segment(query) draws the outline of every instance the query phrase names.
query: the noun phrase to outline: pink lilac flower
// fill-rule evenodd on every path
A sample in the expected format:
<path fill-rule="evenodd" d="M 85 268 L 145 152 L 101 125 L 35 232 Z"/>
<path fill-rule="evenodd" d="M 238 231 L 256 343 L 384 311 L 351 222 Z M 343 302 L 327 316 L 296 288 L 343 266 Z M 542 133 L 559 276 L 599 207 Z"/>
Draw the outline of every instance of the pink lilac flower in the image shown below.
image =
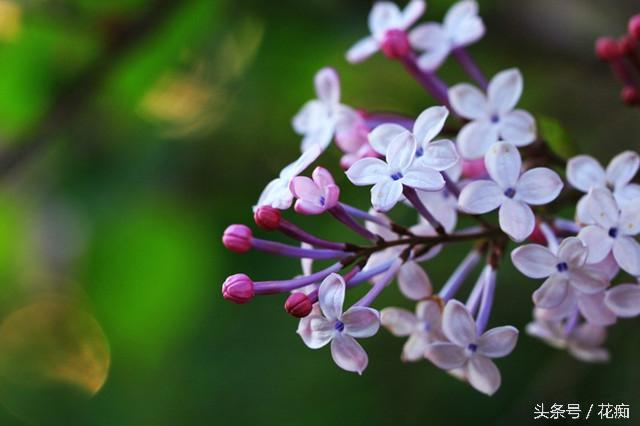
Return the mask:
<path fill-rule="evenodd" d="M 381 49 L 385 48 L 385 44 L 393 44 L 395 39 L 401 39 L 394 43 L 400 43 L 408 49 L 408 40 L 403 43 L 402 35 L 406 39 L 406 30 L 421 17 L 426 8 L 426 2 L 422 0 L 411 0 L 402 12 L 396 4 L 386 1 L 375 2 L 368 18 L 368 24 L 371 35 L 364 38 L 359 41 L 347 51 L 346 57 L 349 62 L 354 63 L 363 61 Z"/>
<path fill-rule="evenodd" d="M 415 314 L 405 309 L 393 307 L 385 308 L 381 311 L 381 324 L 391 332 L 394 336 L 401 337 L 409 337 L 403 347 L 401 359 L 406 362 L 414 362 L 423 359 L 429 344 L 438 341 L 446 340 L 442 332 L 441 327 L 442 308 L 436 300 L 426 300 L 419 302 L 416 306 L 416 310 Z"/>
<path fill-rule="evenodd" d="M 378 311 L 368 307 L 354 306 L 343 312 L 346 285 L 343 278 L 337 274 L 330 274 L 322 283 L 318 291 L 320 314 L 309 316 L 307 322 L 309 329 L 307 333 L 304 329 L 300 334 L 305 344 L 312 349 L 318 349 L 331 343 L 331 351 L 334 362 L 342 369 L 360 374 L 366 369 L 368 362 L 367 354 L 355 339 L 370 337 L 376 334 L 380 325 L 380 317 Z"/>
<path fill-rule="evenodd" d="M 317 167 L 312 174 L 312 179 L 304 176 L 297 176 L 291 181 L 290 188 L 291 191 L 297 199 L 294 208 L 297 213 L 309 215 L 320 214 L 334 207 L 338 202 L 340 192 L 339 188 L 335 183 L 330 173 L 325 169 L 321 167 Z"/>
<path fill-rule="evenodd" d="M 577 236 L 583 240 L 589 249 L 588 262 L 593 263 L 601 261 L 611 252 L 619 266 L 627 272 L 635 276 L 640 275 L 640 245 L 635 238 L 640 232 L 640 198 L 621 209 L 620 209 L 612 193 L 607 189 L 599 187 L 591 189 L 588 195 L 587 204 L 588 213 L 596 224 L 584 227 Z"/>
<path fill-rule="evenodd" d="M 503 357 L 511 353 L 516 344 L 518 336 L 518 330 L 510 325 L 491 329 L 478 336 L 475 321 L 464 305 L 456 300 L 450 300 L 445 307 L 442 320 L 442 329 L 445 336 L 449 341 L 433 343 L 428 346 L 425 354 L 428 359 L 441 369 L 448 370 L 464 367 L 466 380 L 476 389 L 488 395 L 494 394 L 501 385 L 501 376 L 492 359 Z"/>
<path fill-rule="evenodd" d="M 554 200 L 559 194 L 563 186 L 562 180 L 555 172 L 547 168 L 540 167 L 529 170 L 521 174 L 521 157 L 516 147 L 508 143 L 498 142 L 493 145 L 485 157 L 485 163 L 488 173 L 492 180 L 483 180 L 473 181 L 462 189 L 459 199 L 459 207 L 465 212 L 475 214 L 483 214 L 499 208 L 499 221 L 501 229 L 516 241 L 521 241 L 528 237 L 533 232 L 535 225 L 535 217 L 529 205 L 544 205 Z"/>
<path fill-rule="evenodd" d="M 478 5 L 476 1 L 466 0 L 457 3 L 452 6 L 444 17 L 443 24 L 431 22 L 420 25 L 410 32 L 409 39 L 412 47 L 417 50 L 423 52 L 418 59 L 418 64 L 421 69 L 428 71 L 437 70 L 452 51 L 458 48 L 467 46 L 479 40 L 485 33 L 484 23 L 478 15 Z"/>
<path fill-rule="evenodd" d="M 462 128 L 457 139 L 460 154 L 466 159 L 474 159 L 481 158 L 493 144 L 501 140 L 519 147 L 532 143 L 536 137 L 535 119 L 526 111 L 519 109 L 514 109 L 521 96 L 523 88 L 523 83 L 520 71 L 512 69 L 498 73 L 489 83 L 486 95 L 474 86 L 466 83 L 459 84 L 449 89 L 449 98 L 452 108 L 458 115 L 471 121 Z"/>

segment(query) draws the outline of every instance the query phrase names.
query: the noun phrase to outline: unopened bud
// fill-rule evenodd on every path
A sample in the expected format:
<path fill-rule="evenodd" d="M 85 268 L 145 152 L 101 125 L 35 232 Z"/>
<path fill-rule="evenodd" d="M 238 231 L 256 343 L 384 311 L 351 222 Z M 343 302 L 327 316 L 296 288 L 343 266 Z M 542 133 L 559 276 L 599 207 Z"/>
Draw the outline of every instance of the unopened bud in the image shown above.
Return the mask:
<path fill-rule="evenodd" d="M 293 316 L 298 318 L 302 318 L 308 316 L 312 309 L 312 304 L 311 300 L 308 296 L 303 293 L 292 293 L 287 299 L 285 303 L 285 308 L 286 312 Z"/>
<path fill-rule="evenodd" d="M 618 58 L 621 53 L 617 42 L 614 38 L 608 37 L 600 37 L 596 42 L 595 50 L 596 54 L 601 60 L 608 61 L 612 61 Z"/>
<path fill-rule="evenodd" d="M 629 35 L 626 35 L 621 37 L 618 41 L 618 45 L 620 52 L 624 55 L 629 55 L 634 54 L 636 47 L 636 40 Z"/>
<path fill-rule="evenodd" d="M 411 47 L 406 32 L 398 29 L 393 29 L 386 32 L 381 47 L 381 49 L 386 56 L 392 59 L 398 59 L 406 56 L 410 53 Z"/>
<path fill-rule="evenodd" d="M 631 35 L 636 41 L 640 41 L 640 14 L 637 14 L 630 19 L 628 26 L 629 35 Z"/>
<path fill-rule="evenodd" d="M 252 232 L 247 226 L 238 224 L 228 226 L 224 232 L 222 240 L 225 247 L 231 251 L 238 253 L 244 253 L 250 250 L 251 246 Z"/>
<path fill-rule="evenodd" d="M 222 294 L 224 298 L 238 304 L 244 304 L 251 300 L 255 294 L 254 291 L 254 283 L 247 275 L 239 273 L 228 277 L 222 285 Z"/>
<path fill-rule="evenodd" d="M 279 226 L 281 218 L 281 214 L 279 210 L 270 206 L 261 206 L 254 212 L 254 220 L 256 224 L 261 228 L 267 230 L 276 230 Z"/>
<path fill-rule="evenodd" d="M 632 86 L 624 86 L 621 92 L 621 97 L 624 103 L 631 106 L 640 104 L 640 95 L 638 89 Z"/>

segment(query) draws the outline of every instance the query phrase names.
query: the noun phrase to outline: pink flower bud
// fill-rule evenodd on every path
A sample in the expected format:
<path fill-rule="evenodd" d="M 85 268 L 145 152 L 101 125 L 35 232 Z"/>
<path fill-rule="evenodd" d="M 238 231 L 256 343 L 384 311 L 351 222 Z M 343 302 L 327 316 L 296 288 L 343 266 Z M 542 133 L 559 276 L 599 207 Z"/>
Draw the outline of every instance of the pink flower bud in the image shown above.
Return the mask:
<path fill-rule="evenodd" d="M 254 291 L 254 283 L 247 275 L 239 273 L 228 277 L 222 285 L 222 294 L 224 298 L 238 304 L 244 304 L 251 300 L 255 294 Z"/>
<path fill-rule="evenodd" d="M 463 160 L 462 165 L 462 175 L 467 178 L 476 179 L 485 176 L 487 173 L 484 158 L 473 160 Z"/>
<path fill-rule="evenodd" d="M 638 91 L 635 87 L 631 86 L 625 86 L 621 92 L 621 97 L 623 101 L 626 105 L 636 105 L 640 104 L 640 95 Z"/>
<path fill-rule="evenodd" d="M 617 59 L 621 53 L 617 42 L 614 38 L 608 37 L 600 37 L 596 42 L 596 48 L 595 46 L 596 55 L 602 60 L 607 61 L 611 61 Z"/>
<path fill-rule="evenodd" d="M 287 299 L 285 303 L 285 308 L 286 312 L 293 316 L 298 318 L 302 318 L 308 316 L 312 309 L 312 303 L 309 297 L 303 293 L 292 293 Z"/>
<path fill-rule="evenodd" d="M 621 53 L 625 55 L 630 55 L 635 52 L 636 44 L 636 40 L 629 35 L 626 35 L 621 37 L 618 41 L 618 47 Z"/>
<path fill-rule="evenodd" d="M 235 224 L 229 226 L 224 232 L 222 240 L 225 247 L 231 251 L 238 253 L 244 253 L 250 250 L 251 246 L 252 232 L 246 225 Z"/>
<path fill-rule="evenodd" d="M 629 33 L 636 41 L 640 41 L 640 14 L 637 14 L 631 18 L 628 25 L 628 29 Z"/>
<path fill-rule="evenodd" d="M 261 206 L 254 212 L 254 218 L 256 225 L 263 229 L 268 230 L 276 230 L 279 226 L 281 218 L 281 214 L 279 210 L 274 208 L 270 206 Z"/>
<path fill-rule="evenodd" d="M 386 32 L 381 48 L 386 56 L 392 59 L 398 59 L 407 56 L 411 50 L 410 44 L 406 33 L 402 30 L 397 29 L 393 29 Z"/>
<path fill-rule="evenodd" d="M 540 223 L 536 223 L 534 230 L 528 239 L 530 242 L 538 244 L 545 245 L 547 244 L 547 240 L 545 236 L 540 227 Z"/>

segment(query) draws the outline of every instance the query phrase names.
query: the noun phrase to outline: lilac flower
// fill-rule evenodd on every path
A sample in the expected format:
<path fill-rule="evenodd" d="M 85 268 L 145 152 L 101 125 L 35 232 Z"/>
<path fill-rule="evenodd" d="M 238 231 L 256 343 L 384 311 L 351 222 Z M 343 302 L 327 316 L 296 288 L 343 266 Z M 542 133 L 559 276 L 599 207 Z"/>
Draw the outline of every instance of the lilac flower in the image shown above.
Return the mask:
<path fill-rule="evenodd" d="M 368 24 L 371 35 L 362 39 L 349 49 L 346 55 L 347 60 L 352 63 L 355 63 L 363 61 L 375 53 L 383 47 L 385 43 L 394 37 L 402 37 L 407 29 L 421 17 L 426 8 L 426 2 L 422 0 L 411 0 L 402 12 L 395 3 L 384 1 L 375 2 L 368 18 Z M 408 49 L 408 41 L 406 44 Z"/>
<path fill-rule="evenodd" d="M 592 188 L 589 192 L 586 205 L 589 215 L 596 224 L 584 227 L 577 236 L 583 240 L 589 249 L 588 263 L 595 263 L 601 261 L 611 252 L 619 266 L 627 272 L 635 276 L 640 275 L 640 245 L 634 237 L 640 233 L 640 198 L 620 209 L 613 195 L 607 188 Z"/>
<path fill-rule="evenodd" d="M 320 214 L 332 208 L 337 204 L 340 191 L 329 172 L 325 169 L 321 167 L 317 167 L 312 174 L 312 179 L 302 176 L 297 176 L 291 181 L 290 190 L 298 200 L 296 202 L 294 208 L 297 213 L 309 215 Z"/>
<path fill-rule="evenodd" d="M 522 241 L 533 232 L 535 224 L 535 217 L 529 205 L 544 205 L 555 199 L 559 194 L 563 186 L 562 180 L 553 170 L 541 167 L 528 170 L 521 175 L 521 157 L 516 147 L 508 143 L 498 142 L 493 145 L 485 157 L 485 163 L 488 173 L 492 180 L 480 180 L 471 182 L 461 192 L 459 199 L 459 207 L 465 212 L 475 214 L 483 214 L 499 208 L 499 221 L 501 229 L 516 241 Z"/>
<path fill-rule="evenodd" d="M 376 334 L 380 325 L 380 317 L 378 311 L 367 307 L 354 306 L 343 312 L 343 307 L 346 285 L 343 278 L 337 274 L 330 274 L 322 283 L 318 291 L 320 314 L 310 315 L 305 323 L 309 328 L 299 329 L 299 333 L 308 347 L 315 349 L 323 347 L 331 342 L 331 351 L 334 362 L 341 368 L 345 370 L 362 374 L 368 363 L 368 358 L 365 351 L 355 339 L 370 337 Z"/>
<path fill-rule="evenodd" d="M 356 113 L 350 108 L 340 103 L 340 84 L 338 76 L 333 68 L 322 68 L 315 76 L 314 82 L 317 98 L 306 103 L 293 119 L 292 124 L 295 131 L 299 134 L 304 136 L 301 145 L 303 153 L 313 146 L 319 146 L 323 152 L 331 142 L 335 133 L 347 128 L 357 119 Z"/>
<path fill-rule="evenodd" d="M 257 203 L 254 207 L 254 211 L 260 206 L 267 205 L 278 209 L 285 210 L 289 208 L 293 202 L 293 194 L 291 193 L 290 186 L 292 179 L 298 175 L 313 163 L 322 153 L 322 149 L 319 146 L 315 145 L 303 152 L 301 156 L 294 162 L 285 167 L 280 173 L 279 177 L 269 182 L 261 194 Z"/>
<path fill-rule="evenodd" d="M 442 25 L 434 22 L 418 25 L 409 35 L 410 44 L 416 49 L 424 52 L 418 59 L 418 64 L 421 69 L 428 71 L 436 70 L 453 50 L 457 48 L 467 46 L 479 40 L 485 34 L 485 28 L 482 20 L 478 15 L 478 5 L 476 1 L 466 0 L 454 4 L 446 14 Z"/>
<path fill-rule="evenodd" d="M 449 99 L 452 107 L 458 115 L 472 121 L 463 127 L 458 136 L 458 142 L 460 153 L 464 159 L 472 159 L 481 158 L 493 144 L 500 140 L 518 146 L 524 146 L 533 142 L 536 137 L 535 120 L 527 111 L 514 108 L 521 96 L 523 88 L 522 76 L 517 69 L 510 69 L 498 73 L 489 83 L 486 95 L 474 86 L 465 83 L 456 85 L 449 90 Z"/>
<path fill-rule="evenodd" d="M 613 311 L 618 317 L 629 318 L 640 315 L 640 285 L 636 284 L 621 284 L 611 288 L 606 292 L 605 301 L 607 307 Z"/>
<path fill-rule="evenodd" d="M 491 359 L 503 357 L 511 353 L 517 343 L 518 330 L 510 325 L 491 329 L 478 336 L 476 329 L 476 323 L 464 305 L 456 300 L 450 300 L 445 307 L 442 322 L 442 329 L 449 342 L 440 342 L 429 345 L 426 351 L 426 357 L 437 366 L 445 370 L 464 368 L 466 378 L 475 389 L 488 395 L 492 395 L 501 386 L 501 374 Z"/>
<path fill-rule="evenodd" d="M 425 166 L 423 161 L 416 161 L 417 144 L 413 134 L 406 131 L 393 138 L 386 152 L 386 162 L 376 158 L 363 158 L 352 165 L 346 173 L 350 181 L 358 186 L 369 185 L 374 185 L 371 191 L 371 202 L 374 208 L 381 211 L 389 211 L 402 197 L 404 186 L 428 191 L 442 189 L 446 183 L 440 173 L 434 169 Z"/>
<path fill-rule="evenodd" d="M 429 211 L 438 222 L 442 224 L 447 233 L 451 233 L 456 227 L 458 215 L 458 201 L 455 195 L 446 186 L 439 191 L 419 191 L 417 192 L 421 202 L 428 207 Z M 452 183 L 456 183 L 460 178 L 462 170 L 462 161 L 458 161 L 454 166 L 444 171 Z"/>
<path fill-rule="evenodd" d="M 437 341 L 441 341 L 446 339 L 442 333 L 441 325 L 442 309 L 437 301 L 433 300 L 428 300 L 417 303 L 415 314 L 404 309 L 392 307 L 386 308 L 381 311 L 381 324 L 391 332 L 394 336 L 401 337 L 409 337 L 403 348 L 401 359 L 406 362 L 413 362 L 423 359 L 429 344 Z"/>

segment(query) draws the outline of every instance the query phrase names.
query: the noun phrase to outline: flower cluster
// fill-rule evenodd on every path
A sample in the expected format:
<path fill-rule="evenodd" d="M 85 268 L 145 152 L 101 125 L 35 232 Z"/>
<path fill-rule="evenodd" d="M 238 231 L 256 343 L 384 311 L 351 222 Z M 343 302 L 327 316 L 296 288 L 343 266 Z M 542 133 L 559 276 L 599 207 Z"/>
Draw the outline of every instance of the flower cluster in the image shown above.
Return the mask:
<path fill-rule="evenodd" d="M 295 243 L 288 244 L 255 237 L 249 226 L 230 225 L 223 234 L 223 245 L 237 253 L 255 250 L 302 260 L 302 275 L 283 280 L 255 281 L 243 273 L 228 277 L 221 288 L 224 299 L 245 304 L 257 295 L 283 294 L 285 311 L 299 320 L 297 332 L 308 348 L 317 349 L 330 345 L 333 360 L 342 369 L 361 374 L 368 365 L 368 355 L 358 340 L 376 335 L 381 326 L 395 336 L 407 338 L 400 358 L 406 362 L 427 360 L 489 396 L 499 389 L 502 378 L 494 360 L 510 355 L 520 335 L 513 325 L 489 327 L 501 264 L 508 258 L 524 276 L 545 281 L 532 294 L 535 320 L 525 328 L 528 333 L 570 353 L 580 360 L 594 362 L 609 359 L 603 345 L 607 328 L 619 319 L 640 315 L 640 243 L 640 185 L 633 183 L 640 164 L 640 155 L 629 150 L 614 157 L 606 169 L 586 154 L 564 160 L 554 153 L 537 129 L 535 117 L 517 106 L 523 92 L 523 76 L 518 69 L 505 69 L 488 80 L 466 49 L 486 32 L 475 1 L 465 0 L 454 5 L 441 23 L 425 23 L 410 29 L 427 9 L 425 1 L 411 0 L 403 10 L 389 1 L 376 3 L 369 16 L 370 35 L 354 45 L 345 55 L 350 62 L 359 62 L 379 51 L 402 65 L 437 103 L 413 117 L 350 107 L 340 103 L 341 84 L 334 68 L 321 69 L 314 78 L 316 99 L 307 102 L 293 120 L 293 129 L 302 136 L 301 155 L 266 186 L 254 208 L 254 221 L 261 230 L 282 233 Z M 329 215 L 353 234 L 354 241 L 330 241 L 285 219 L 284 212 L 292 207 L 298 215 Z M 466 247 L 467 253 L 442 285 L 433 283 L 423 265 L 433 268 L 440 254 L 453 247 Z M 303 175 L 333 143 L 344 153 L 340 162 L 347 179 L 336 180 L 328 169 L 317 165 L 308 177 Z M 341 198 L 339 181 L 370 188 L 370 206 L 356 207 Z M 440 67 L 451 56 L 476 84 L 448 84 L 437 75 Z M 390 307 L 376 308 L 378 296 L 397 281 L 399 291 L 415 308 Z M 417 223 L 407 225 L 393 221 L 386 212 L 413 209 Z M 556 214 L 574 207 L 575 213 L 571 218 Z M 637 18 L 629 31 L 636 36 L 638 31 Z M 356 292 L 362 297 L 349 302 Z"/>

